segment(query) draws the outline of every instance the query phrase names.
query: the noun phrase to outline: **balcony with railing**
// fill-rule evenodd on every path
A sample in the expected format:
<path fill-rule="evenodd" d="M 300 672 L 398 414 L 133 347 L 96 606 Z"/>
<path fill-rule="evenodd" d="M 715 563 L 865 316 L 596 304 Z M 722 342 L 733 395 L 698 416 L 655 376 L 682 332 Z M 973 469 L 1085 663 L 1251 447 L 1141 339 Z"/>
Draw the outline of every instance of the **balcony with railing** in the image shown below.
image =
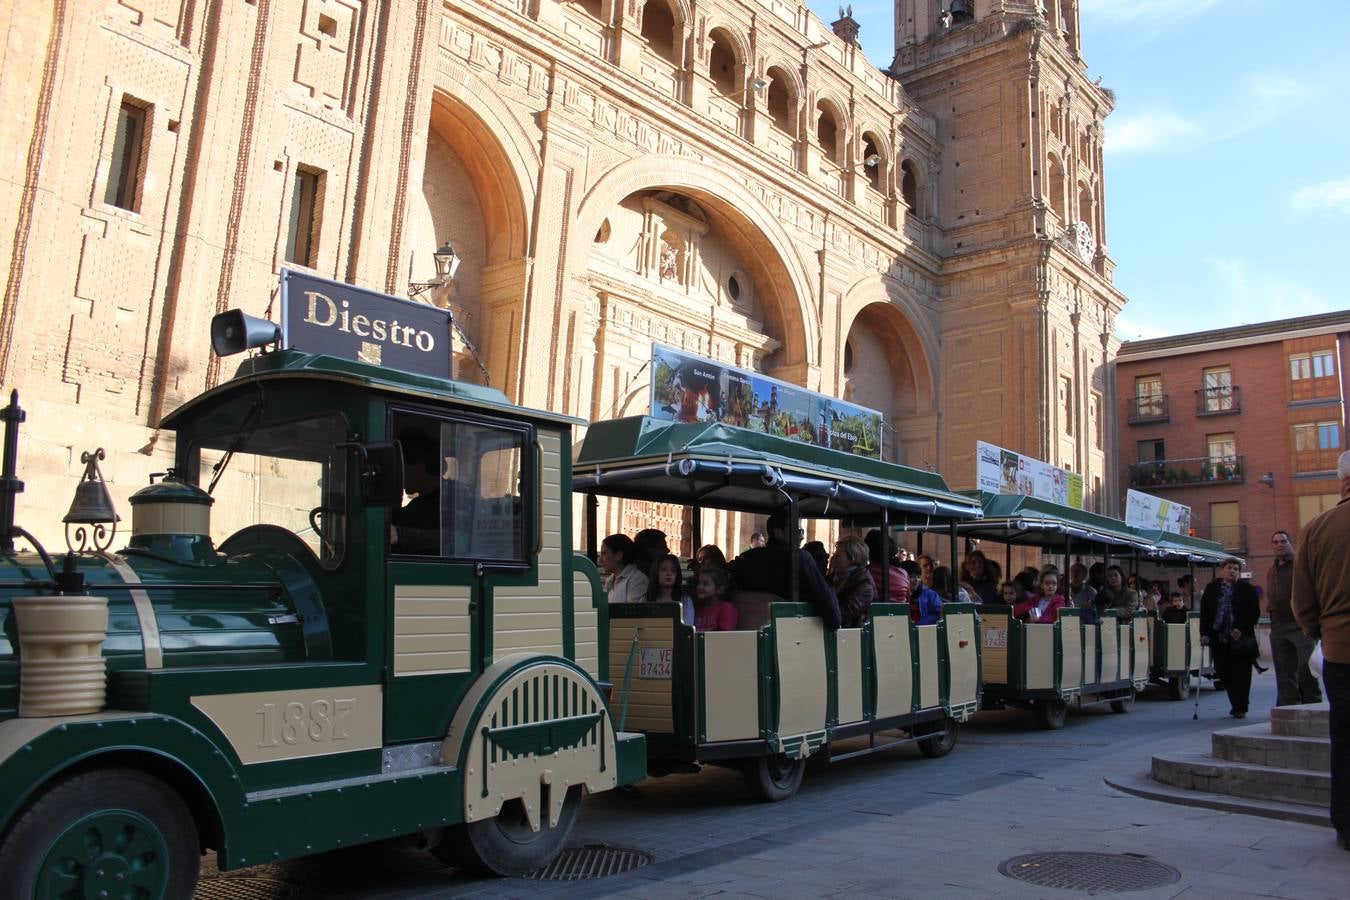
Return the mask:
<path fill-rule="evenodd" d="M 1247 526 L 1242 524 L 1232 525 L 1211 525 L 1209 529 L 1209 539 L 1220 544 L 1225 551 L 1237 556 L 1244 557 L 1248 555 Z"/>
<path fill-rule="evenodd" d="M 1211 458 L 1207 457 L 1139 461 L 1128 466 L 1129 487 L 1177 487 L 1224 483 L 1242 483 L 1244 479 L 1243 457 L 1239 455 L 1230 457 Z"/>
<path fill-rule="evenodd" d="M 1165 422 L 1170 420 L 1169 401 L 1169 396 L 1164 394 L 1138 396 L 1131 398 L 1127 401 L 1127 422 L 1131 425 Z"/>
<path fill-rule="evenodd" d="M 1241 400 L 1240 387 L 1229 385 L 1220 385 L 1196 390 L 1196 416 L 1211 416 L 1237 414 L 1241 412 Z"/>

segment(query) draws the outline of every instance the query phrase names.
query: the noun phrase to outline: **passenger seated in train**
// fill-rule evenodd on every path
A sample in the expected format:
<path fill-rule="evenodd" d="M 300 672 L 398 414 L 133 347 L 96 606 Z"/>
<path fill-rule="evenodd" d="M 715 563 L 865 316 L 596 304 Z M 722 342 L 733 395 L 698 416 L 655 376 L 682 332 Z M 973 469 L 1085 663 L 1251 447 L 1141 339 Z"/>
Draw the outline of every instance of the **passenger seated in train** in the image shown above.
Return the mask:
<path fill-rule="evenodd" d="M 943 598 L 933 589 L 925 585 L 916 577 L 913 583 L 918 585 L 918 591 L 912 591 L 909 602 L 911 620 L 917 625 L 927 625 L 936 624 L 941 617 Z"/>
<path fill-rule="evenodd" d="M 1088 572 L 1087 567 L 1081 562 L 1074 562 L 1070 567 L 1070 582 L 1069 589 L 1066 595 L 1074 608 L 1085 609 L 1095 609 L 1095 599 L 1097 591 L 1087 580 Z"/>
<path fill-rule="evenodd" d="M 1025 600 L 1028 595 L 1017 582 L 1011 581 L 1004 581 L 1000 588 L 1000 602 L 1011 606 L 1015 606 Z"/>
<path fill-rule="evenodd" d="M 967 555 L 963 563 L 963 582 L 979 599 L 980 603 L 992 603 L 998 600 L 998 583 L 990 571 L 985 555 L 979 549 L 972 549 Z"/>
<path fill-rule="evenodd" d="M 1185 603 L 1186 599 L 1184 594 L 1179 590 L 1173 590 L 1169 596 L 1167 605 L 1160 611 L 1159 617 L 1162 622 L 1170 624 L 1184 624 L 1188 618 L 1188 613 Z"/>
<path fill-rule="evenodd" d="M 1024 597 L 1038 592 L 1039 571 L 1033 567 L 1026 567 L 1011 579 L 1020 587 Z"/>
<path fill-rule="evenodd" d="M 632 539 L 623 534 L 613 534 L 603 539 L 598 556 L 599 566 L 606 575 L 604 586 L 610 603 L 645 602 L 649 584 L 647 575 L 640 571 L 636 563 L 638 552 Z"/>
<path fill-rule="evenodd" d="M 680 559 L 672 554 L 668 553 L 661 557 L 652 565 L 648 577 L 649 584 L 647 598 L 650 602 L 678 602 L 681 607 L 681 619 L 684 624 L 694 624 L 694 610 L 692 598 L 684 589 Z"/>
<path fill-rule="evenodd" d="M 775 512 L 768 520 L 769 541 L 764 547 L 749 549 L 738 557 L 731 568 L 731 574 L 739 590 L 763 592 L 786 598 L 790 596 L 791 576 L 790 566 L 796 565 L 798 573 L 799 600 L 813 606 L 827 629 L 834 630 L 841 624 L 837 597 L 809 555 L 804 551 L 789 544 L 786 512 Z"/>
<path fill-rule="evenodd" d="M 400 554 L 439 555 L 441 551 L 441 527 L 440 514 L 441 486 L 439 476 L 441 468 L 439 442 L 418 430 L 408 430 L 398 434 L 404 462 L 404 491 L 414 497 L 407 504 L 393 512 L 390 530 L 391 551 Z"/>
<path fill-rule="evenodd" d="M 638 555 L 634 562 L 642 572 L 648 572 L 653 564 L 662 557 L 670 553 L 665 533 L 658 529 L 650 528 L 638 531 L 633 539 Z"/>
<path fill-rule="evenodd" d="M 908 571 L 901 566 L 896 554 L 896 546 L 893 540 L 884 536 L 880 529 L 871 529 L 864 538 L 868 554 L 868 570 L 876 587 L 877 598 L 894 602 L 909 602 L 913 584 L 918 583 L 917 579 L 912 582 Z M 883 586 L 883 561 L 889 565 L 889 585 Z M 888 586 L 889 596 L 885 595 Z"/>
<path fill-rule="evenodd" d="M 736 607 L 730 602 L 732 594 L 732 579 L 724 569 L 709 567 L 699 574 L 694 597 L 694 624 L 697 631 L 731 631 L 736 629 L 738 618 Z"/>
<path fill-rule="evenodd" d="M 1055 566 L 1046 566 L 1040 571 L 1037 591 L 1015 606 L 1013 612 L 1014 617 L 1032 624 L 1053 624 L 1057 619 L 1059 610 L 1067 606 L 1064 596 L 1059 593 L 1060 574 Z"/>
<path fill-rule="evenodd" d="M 812 557 L 821 573 L 828 579 L 830 578 L 830 562 L 831 556 L 821 541 L 809 541 L 804 544 L 802 549 Z"/>
<path fill-rule="evenodd" d="M 867 567 L 868 551 L 864 543 L 855 536 L 837 541 L 829 562 L 830 577 L 839 602 L 841 627 L 850 628 L 861 627 L 868 617 L 868 610 L 877 597 L 876 588 Z"/>
<path fill-rule="evenodd" d="M 1115 610 L 1132 615 L 1139 605 L 1138 593 L 1125 585 L 1125 578 L 1120 566 L 1112 564 L 1105 569 L 1106 584 L 1098 592 L 1095 603 L 1099 615 L 1109 610 Z"/>
<path fill-rule="evenodd" d="M 924 584 L 931 587 L 932 573 L 936 567 L 937 563 L 934 557 L 928 554 L 921 554 L 916 557 L 920 568 L 921 578 Z"/>
<path fill-rule="evenodd" d="M 931 589 L 945 600 L 950 599 L 955 602 L 970 603 L 975 602 L 975 598 L 962 586 L 957 584 L 950 569 L 944 566 L 937 566 L 933 571 Z"/>

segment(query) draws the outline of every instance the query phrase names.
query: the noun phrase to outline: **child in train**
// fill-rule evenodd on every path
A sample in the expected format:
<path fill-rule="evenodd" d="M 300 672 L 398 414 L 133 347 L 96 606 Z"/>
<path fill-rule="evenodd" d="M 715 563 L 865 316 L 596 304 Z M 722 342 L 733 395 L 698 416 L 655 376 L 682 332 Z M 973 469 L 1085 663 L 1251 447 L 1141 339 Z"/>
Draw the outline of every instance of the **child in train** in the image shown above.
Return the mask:
<path fill-rule="evenodd" d="M 730 602 L 732 588 L 730 575 L 723 569 L 709 567 L 700 571 L 695 591 L 694 602 L 694 624 L 697 631 L 735 631 L 738 620 L 738 613 L 735 606 Z"/>
<path fill-rule="evenodd" d="M 1067 607 L 1067 603 L 1063 595 L 1059 593 L 1060 578 L 1058 569 L 1053 566 L 1047 566 L 1040 571 L 1037 586 L 1037 591 L 1015 606 L 1013 611 L 1014 617 L 1033 624 L 1053 624 L 1057 619 L 1059 609 Z"/>
<path fill-rule="evenodd" d="M 686 624 L 694 624 L 694 607 L 692 598 L 683 590 L 681 566 L 679 559 L 672 554 L 667 553 L 653 564 L 649 577 L 648 601 L 680 602 L 682 613 L 682 621 Z"/>

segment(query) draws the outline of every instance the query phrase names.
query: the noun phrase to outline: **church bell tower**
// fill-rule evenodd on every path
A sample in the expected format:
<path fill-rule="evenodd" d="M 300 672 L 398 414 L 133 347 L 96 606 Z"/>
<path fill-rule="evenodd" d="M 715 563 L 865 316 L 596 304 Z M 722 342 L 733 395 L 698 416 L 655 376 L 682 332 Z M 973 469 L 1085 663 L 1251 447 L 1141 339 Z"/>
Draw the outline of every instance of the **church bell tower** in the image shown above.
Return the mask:
<path fill-rule="evenodd" d="M 896 54 L 891 69 L 915 104 L 936 118 L 943 159 L 936 175 L 937 223 L 942 230 L 943 407 L 946 417 L 942 469 L 961 487 L 972 486 L 975 442 L 984 439 L 1084 474 L 1086 508 L 1109 512 L 1117 510 L 1112 451 L 1116 405 L 1108 366 L 1117 346 L 1113 323 L 1127 299 L 1112 285 L 1113 262 L 1107 250 L 1102 124 L 1114 105 L 1111 91 L 1088 77 L 1081 50 L 1079 0 L 896 0 Z"/>

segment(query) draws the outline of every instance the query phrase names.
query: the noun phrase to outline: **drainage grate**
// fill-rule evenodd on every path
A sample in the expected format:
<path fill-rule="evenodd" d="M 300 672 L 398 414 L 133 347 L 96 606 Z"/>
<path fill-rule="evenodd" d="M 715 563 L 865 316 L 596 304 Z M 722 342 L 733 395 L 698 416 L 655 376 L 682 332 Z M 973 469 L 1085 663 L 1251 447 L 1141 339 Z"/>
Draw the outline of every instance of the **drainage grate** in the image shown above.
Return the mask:
<path fill-rule="evenodd" d="M 300 897 L 300 892 L 296 887 L 283 881 L 269 878 L 218 875 L 201 879 L 194 895 L 194 900 L 293 900 Z"/>
<path fill-rule="evenodd" d="M 593 844 L 565 849 L 551 865 L 524 875 L 527 879 L 569 881 L 601 878 L 626 872 L 646 866 L 652 861 L 648 854 L 635 850 Z"/>
<path fill-rule="evenodd" d="M 1180 879 L 1180 871 L 1155 860 L 1140 855 L 1128 854 L 1119 855 L 1087 852 L 1046 852 L 1015 857 L 1000 864 L 999 871 L 1006 876 L 1034 885 L 1093 893 L 1108 893 L 1142 891 L 1174 883 Z"/>

